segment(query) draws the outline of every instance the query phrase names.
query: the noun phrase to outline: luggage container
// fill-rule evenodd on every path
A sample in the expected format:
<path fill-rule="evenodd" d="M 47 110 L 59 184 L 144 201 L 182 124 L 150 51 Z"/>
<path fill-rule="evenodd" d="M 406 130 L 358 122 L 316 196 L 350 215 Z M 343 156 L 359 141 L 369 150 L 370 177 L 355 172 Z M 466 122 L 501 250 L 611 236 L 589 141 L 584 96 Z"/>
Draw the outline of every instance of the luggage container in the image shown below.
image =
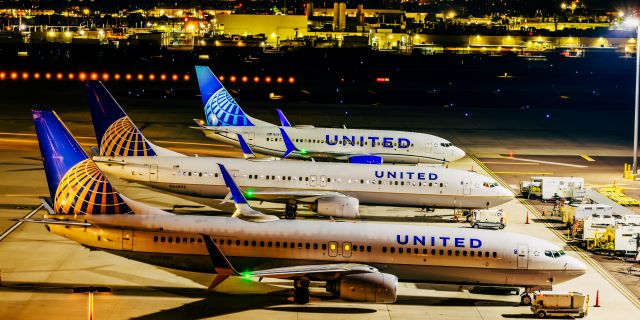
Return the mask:
<path fill-rule="evenodd" d="M 548 316 L 561 317 L 567 317 L 571 316 L 581 318 L 586 315 L 586 307 L 588 300 L 587 296 L 578 292 L 564 292 L 543 291 L 534 293 L 533 298 L 533 302 L 531 307 L 531 311 L 540 318 L 544 318 Z"/>

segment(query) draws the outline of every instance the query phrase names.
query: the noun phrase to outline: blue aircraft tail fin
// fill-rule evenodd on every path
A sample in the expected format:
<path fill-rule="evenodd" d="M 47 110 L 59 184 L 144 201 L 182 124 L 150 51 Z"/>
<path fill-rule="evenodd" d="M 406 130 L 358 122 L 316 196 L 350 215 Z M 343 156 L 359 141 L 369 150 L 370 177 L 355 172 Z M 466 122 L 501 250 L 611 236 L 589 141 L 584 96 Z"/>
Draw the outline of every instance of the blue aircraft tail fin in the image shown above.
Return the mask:
<path fill-rule="evenodd" d="M 54 206 L 54 213 L 59 214 L 131 214 L 131 210 L 94 163 L 87 155 L 54 111 L 46 110 L 33 110 L 32 115 L 40 148 L 49 189 Z"/>
<path fill-rule="evenodd" d="M 96 137 L 100 151 L 100 155 L 105 156 L 154 156 L 157 154 L 150 144 L 101 82 L 97 81 L 89 81 L 85 86 L 85 93 L 88 99 Z"/>
<path fill-rule="evenodd" d="M 278 114 L 281 124 L 284 127 L 290 127 L 292 126 L 290 122 L 288 120 L 284 114 L 281 109 L 277 108 L 276 109 L 276 110 Z"/>
<path fill-rule="evenodd" d="M 247 143 L 244 138 L 241 134 L 237 134 L 239 143 L 245 159 L 251 158 L 255 158 L 256 157 L 255 154 Z"/>
<path fill-rule="evenodd" d="M 195 68 L 205 113 L 205 120 L 208 126 L 254 126 L 249 117 L 235 101 L 224 87 L 219 80 L 207 66 L 196 66 Z"/>
<path fill-rule="evenodd" d="M 296 147 L 284 129 L 285 128 L 279 127 L 282 137 L 283 141 L 285 144 L 286 150 L 282 157 L 283 158 L 285 158 L 293 152 L 296 151 L 301 151 L 299 152 L 304 153 Z"/>

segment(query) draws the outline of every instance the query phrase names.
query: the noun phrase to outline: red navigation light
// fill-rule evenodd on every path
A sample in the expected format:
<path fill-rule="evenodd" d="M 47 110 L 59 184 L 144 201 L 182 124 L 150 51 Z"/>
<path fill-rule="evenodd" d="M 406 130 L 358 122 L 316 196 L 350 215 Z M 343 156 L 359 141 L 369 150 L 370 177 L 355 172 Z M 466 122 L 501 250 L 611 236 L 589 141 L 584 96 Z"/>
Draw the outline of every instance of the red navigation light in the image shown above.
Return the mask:
<path fill-rule="evenodd" d="M 190 75 L 189 74 L 185 74 L 184 77 L 184 81 L 189 81 L 190 79 Z"/>
<path fill-rule="evenodd" d="M 293 77 L 289 77 L 288 82 L 291 84 L 295 83 L 295 78 Z"/>
<path fill-rule="evenodd" d="M 103 81 L 108 81 L 110 76 L 108 73 L 103 73 L 102 77 Z"/>
<path fill-rule="evenodd" d="M 281 77 L 277 77 L 277 81 L 278 83 L 282 83 L 283 82 L 283 78 Z"/>
<path fill-rule="evenodd" d="M 242 78 L 242 82 L 247 82 L 248 80 L 247 76 L 242 76 L 241 80 Z"/>
<path fill-rule="evenodd" d="M 93 80 L 98 80 L 98 74 L 96 72 L 92 72 L 90 75 L 90 79 Z"/>
<path fill-rule="evenodd" d="M 230 80 L 231 82 L 235 82 L 236 80 L 236 78 L 233 74 L 231 77 L 230 75 Z"/>
<path fill-rule="evenodd" d="M 87 80 L 86 79 L 86 74 L 84 72 L 80 72 L 78 76 L 81 81 Z"/>
<path fill-rule="evenodd" d="M 153 74 L 149 74 L 148 79 L 152 81 L 155 80 L 155 75 Z"/>
<path fill-rule="evenodd" d="M 22 73 L 22 78 L 23 80 L 27 80 L 29 77 L 29 73 L 25 72 Z"/>
<path fill-rule="evenodd" d="M 254 82 L 257 83 L 261 80 L 260 79 L 258 76 L 255 76 L 253 79 Z"/>

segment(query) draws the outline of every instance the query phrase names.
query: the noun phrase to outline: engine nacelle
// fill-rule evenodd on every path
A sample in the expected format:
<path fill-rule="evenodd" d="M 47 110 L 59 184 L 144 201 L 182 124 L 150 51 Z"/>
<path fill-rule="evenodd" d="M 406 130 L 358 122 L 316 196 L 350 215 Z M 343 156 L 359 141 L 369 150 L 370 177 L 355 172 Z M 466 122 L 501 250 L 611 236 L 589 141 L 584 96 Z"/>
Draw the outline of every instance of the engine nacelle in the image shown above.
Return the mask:
<path fill-rule="evenodd" d="M 334 196 L 336 197 L 321 198 L 311 205 L 311 210 L 312 210 L 323 216 L 329 216 L 341 218 L 357 218 L 359 213 L 359 200 L 356 198 L 345 196 Z"/>
<path fill-rule="evenodd" d="M 397 288 L 398 280 L 396 276 L 391 274 L 375 272 L 377 273 L 368 273 L 348 275 L 342 276 L 339 280 L 327 282 L 327 291 L 336 294 L 341 299 L 360 302 L 385 303 L 394 303 L 397 298 Z"/>

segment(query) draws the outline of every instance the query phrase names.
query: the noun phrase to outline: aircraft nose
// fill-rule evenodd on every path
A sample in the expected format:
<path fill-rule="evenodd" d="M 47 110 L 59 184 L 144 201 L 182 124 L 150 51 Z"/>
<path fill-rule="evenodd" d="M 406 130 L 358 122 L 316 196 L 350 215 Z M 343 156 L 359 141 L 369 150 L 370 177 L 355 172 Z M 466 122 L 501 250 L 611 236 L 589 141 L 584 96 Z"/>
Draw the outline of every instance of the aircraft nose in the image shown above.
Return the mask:
<path fill-rule="evenodd" d="M 463 150 L 455 146 L 451 148 L 453 149 L 451 153 L 452 157 L 450 161 L 455 161 L 460 159 L 464 157 L 466 154 Z"/>
<path fill-rule="evenodd" d="M 498 191 L 499 195 L 502 197 L 514 198 L 515 196 L 515 194 L 509 189 L 502 186 L 498 186 L 497 188 L 499 188 Z"/>
<path fill-rule="evenodd" d="M 580 276 L 586 273 L 587 269 L 587 267 L 582 261 L 578 259 L 573 257 L 567 256 L 566 259 L 565 270 L 570 272 L 576 276 L 574 277 Z"/>

